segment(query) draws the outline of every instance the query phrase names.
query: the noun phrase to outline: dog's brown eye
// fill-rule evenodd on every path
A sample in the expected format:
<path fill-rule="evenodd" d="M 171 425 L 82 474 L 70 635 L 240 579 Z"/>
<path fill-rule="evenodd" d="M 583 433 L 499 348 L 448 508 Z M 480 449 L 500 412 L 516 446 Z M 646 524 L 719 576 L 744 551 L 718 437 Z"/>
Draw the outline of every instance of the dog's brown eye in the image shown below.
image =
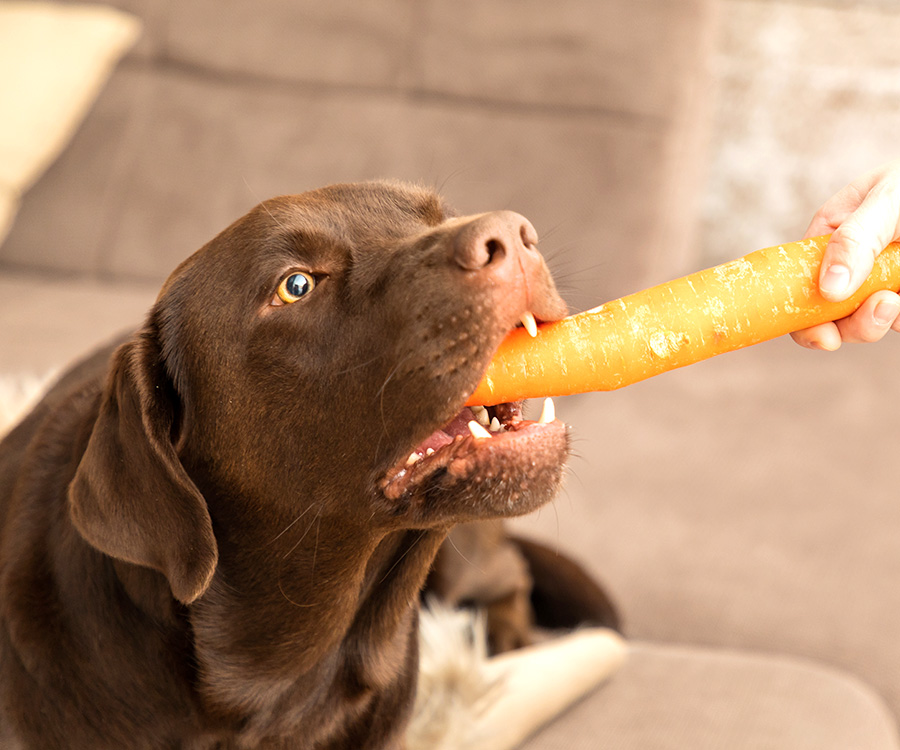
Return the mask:
<path fill-rule="evenodd" d="M 285 304 L 290 304 L 296 302 L 311 291 L 316 285 L 315 279 L 312 275 L 302 272 L 298 272 L 292 274 L 284 279 L 279 285 L 277 292 L 277 296 L 280 301 Z"/>

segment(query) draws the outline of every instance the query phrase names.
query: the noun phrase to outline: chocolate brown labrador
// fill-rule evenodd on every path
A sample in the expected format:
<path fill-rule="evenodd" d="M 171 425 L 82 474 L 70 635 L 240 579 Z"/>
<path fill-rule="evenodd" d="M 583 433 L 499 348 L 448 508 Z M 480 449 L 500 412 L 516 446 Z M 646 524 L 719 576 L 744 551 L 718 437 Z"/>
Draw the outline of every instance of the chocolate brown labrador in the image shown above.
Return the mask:
<path fill-rule="evenodd" d="M 400 748 L 416 688 L 418 599 L 437 555 L 431 585 L 450 600 L 493 607 L 494 633 L 501 648 L 527 640 L 531 583 L 554 567 L 540 550 L 508 539 L 492 520 L 526 513 L 551 500 L 563 476 L 569 438 L 561 421 L 525 421 L 518 404 L 490 408 L 494 430 L 470 432 L 474 413 L 464 406 L 498 344 L 526 313 L 547 322 L 567 312 L 536 246 L 536 232 L 525 218 L 510 211 L 458 217 L 431 191 L 393 183 L 336 186 L 263 202 L 176 268 L 140 330 L 115 349 L 100 352 L 69 371 L 0 446 L 0 744 L 7 749 Z M 574 574 L 575 620 L 613 618 L 602 590 Z M 458 524 L 457 549 L 440 549 L 451 528 Z"/>

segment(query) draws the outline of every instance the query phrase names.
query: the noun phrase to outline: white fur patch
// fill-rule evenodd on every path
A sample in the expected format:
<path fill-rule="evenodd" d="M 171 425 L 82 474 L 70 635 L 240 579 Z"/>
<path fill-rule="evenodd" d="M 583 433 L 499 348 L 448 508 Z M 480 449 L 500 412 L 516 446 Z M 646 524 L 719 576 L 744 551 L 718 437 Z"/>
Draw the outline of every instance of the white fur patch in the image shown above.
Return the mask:
<path fill-rule="evenodd" d="M 418 691 L 413 717 L 407 733 L 408 750 L 457 750 L 470 747 L 469 743 L 472 720 L 478 715 L 479 709 L 500 686 L 495 679 L 488 676 L 484 668 L 488 656 L 485 624 L 482 617 L 471 612 L 447 608 L 436 601 L 430 601 L 427 607 L 423 607 L 420 617 L 419 637 L 420 649 L 420 667 Z"/>
<path fill-rule="evenodd" d="M 42 377 L 18 375 L 0 375 L 0 439 L 21 420 L 39 399 L 52 379 L 53 375 L 46 375 Z"/>
<path fill-rule="evenodd" d="M 420 665 L 419 688 L 414 713 L 407 735 L 408 750 L 513 750 L 542 726 L 610 677 L 627 658 L 627 646 L 617 634 L 607 629 L 589 628 L 490 659 L 487 654 L 484 618 L 466 612 L 449 609 L 433 601 L 422 610 L 420 621 Z"/>

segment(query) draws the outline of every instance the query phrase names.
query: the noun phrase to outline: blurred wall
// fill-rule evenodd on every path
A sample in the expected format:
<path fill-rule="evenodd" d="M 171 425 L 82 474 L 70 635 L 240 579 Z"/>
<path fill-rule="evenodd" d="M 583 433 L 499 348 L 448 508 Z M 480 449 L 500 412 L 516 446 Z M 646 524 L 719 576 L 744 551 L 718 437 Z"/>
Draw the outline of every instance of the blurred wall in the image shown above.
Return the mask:
<path fill-rule="evenodd" d="M 720 262 L 763 247 L 801 238 L 815 210 L 837 190 L 861 173 L 900 154 L 900 2 L 894 0 L 719 0 L 719 23 L 713 67 L 717 85 L 709 170 L 702 210 L 702 253 L 705 264 Z"/>

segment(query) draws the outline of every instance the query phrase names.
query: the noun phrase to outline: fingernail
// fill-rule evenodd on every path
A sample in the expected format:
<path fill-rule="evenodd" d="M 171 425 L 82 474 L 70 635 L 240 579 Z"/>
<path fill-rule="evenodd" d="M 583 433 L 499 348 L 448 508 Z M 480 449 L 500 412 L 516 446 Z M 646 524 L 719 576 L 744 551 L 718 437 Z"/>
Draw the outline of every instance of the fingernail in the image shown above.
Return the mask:
<path fill-rule="evenodd" d="M 850 271 L 844 264 L 836 263 L 829 266 L 820 284 L 820 291 L 834 295 L 839 295 L 847 291 L 850 283 Z"/>
<path fill-rule="evenodd" d="M 895 302 L 883 301 L 877 304 L 873 313 L 873 317 L 878 325 L 887 326 L 892 324 L 900 313 L 900 306 Z"/>

